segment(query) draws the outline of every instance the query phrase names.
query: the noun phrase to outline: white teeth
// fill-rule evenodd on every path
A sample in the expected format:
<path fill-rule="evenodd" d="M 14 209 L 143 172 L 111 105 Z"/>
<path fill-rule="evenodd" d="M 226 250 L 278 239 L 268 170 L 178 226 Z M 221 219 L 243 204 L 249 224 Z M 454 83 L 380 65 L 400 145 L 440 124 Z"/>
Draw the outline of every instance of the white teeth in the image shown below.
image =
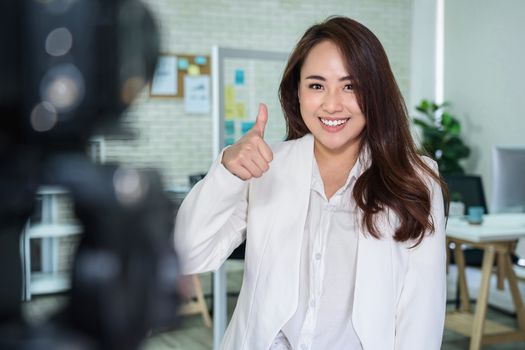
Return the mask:
<path fill-rule="evenodd" d="M 349 119 L 335 120 L 329 120 L 320 118 L 320 119 L 322 122 L 324 124 L 328 126 L 332 126 L 332 127 L 341 125 L 347 122 L 348 120 Z"/>

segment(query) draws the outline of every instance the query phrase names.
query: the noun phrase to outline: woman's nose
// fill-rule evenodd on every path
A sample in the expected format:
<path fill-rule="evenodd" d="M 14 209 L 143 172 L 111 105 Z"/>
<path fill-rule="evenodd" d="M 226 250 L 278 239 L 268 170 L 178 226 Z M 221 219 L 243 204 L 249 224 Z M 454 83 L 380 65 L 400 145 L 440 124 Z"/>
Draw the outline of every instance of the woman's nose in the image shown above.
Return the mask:
<path fill-rule="evenodd" d="M 323 101 L 323 103 L 322 107 L 324 111 L 330 114 L 331 114 L 343 111 L 343 100 L 340 92 L 338 91 L 333 91 L 331 92 L 327 92 Z"/>

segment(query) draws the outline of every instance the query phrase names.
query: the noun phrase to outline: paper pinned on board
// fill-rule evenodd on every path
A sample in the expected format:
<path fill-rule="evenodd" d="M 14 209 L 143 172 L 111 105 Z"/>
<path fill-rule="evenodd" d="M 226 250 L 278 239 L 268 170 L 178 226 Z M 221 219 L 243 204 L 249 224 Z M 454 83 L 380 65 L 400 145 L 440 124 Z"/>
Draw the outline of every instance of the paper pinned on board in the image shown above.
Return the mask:
<path fill-rule="evenodd" d="M 184 108 L 186 113 L 202 114 L 206 114 L 210 112 L 210 77 L 207 75 L 198 75 L 192 76 L 186 75 L 184 78 Z"/>
<path fill-rule="evenodd" d="M 159 56 L 158 63 L 152 80 L 151 93 L 153 95 L 176 95 L 178 92 L 177 67 L 177 56 Z"/>

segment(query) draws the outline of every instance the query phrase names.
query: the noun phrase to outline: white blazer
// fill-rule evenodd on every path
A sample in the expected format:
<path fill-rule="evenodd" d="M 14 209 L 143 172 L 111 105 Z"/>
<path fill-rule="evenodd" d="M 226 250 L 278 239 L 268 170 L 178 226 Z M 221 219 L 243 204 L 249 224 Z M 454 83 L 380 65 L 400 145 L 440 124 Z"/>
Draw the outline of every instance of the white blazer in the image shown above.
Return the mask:
<path fill-rule="evenodd" d="M 261 178 L 244 181 L 231 174 L 217 159 L 204 179 L 195 185 L 182 204 L 177 217 L 175 232 L 175 246 L 181 260 L 183 274 L 192 274 L 218 269 L 234 249 L 246 239 L 246 249 L 243 282 L 236 308 L 220 348 L 227 350 L 268 350 L 274 338 L 296 310 L 298 302 L 300 251 L 309 201 L 313 155 L 313 136 L 307 135 L 300 139 L 280 143 L 273 147 L 274 157 L 269 169 Z M 353 313 L 352 322 L 365 350 L 425 350 L 440 349 L 444 325 L 446 297 L 445 223 L 442 193 L 438 184 L 427 176 L 427 182 L 432 194 L 432 215 L 436 231 L 425 238 L 419 246 L 409 250 L 412 242 L 398 243 L 393 240 L 396 218 L 390 213 L 378 221 L 378 227 L 384 238 L 376 239 L 363 232 L 359 232 Z M 437 172 L 437 163 L 425 157 L 425 159 Z"/>

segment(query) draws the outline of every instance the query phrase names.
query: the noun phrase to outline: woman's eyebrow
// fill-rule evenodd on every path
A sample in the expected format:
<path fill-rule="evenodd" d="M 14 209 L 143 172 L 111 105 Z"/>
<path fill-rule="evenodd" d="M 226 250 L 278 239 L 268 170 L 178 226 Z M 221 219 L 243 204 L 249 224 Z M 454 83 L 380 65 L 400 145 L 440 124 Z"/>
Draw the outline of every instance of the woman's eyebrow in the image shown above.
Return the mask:
<path fill-rule="evenodd" d="M 322 81 L 326 81 L 327 80 L 323 77 L 318 75 L 311 75 L 309 76 L 308 76 L 304 79 L 318 80 Z M 353 80 L 350 74 L 339 79 L 339 81 L 342 81 Z"/>
<path fill-rule="evenodd" d="M 316 75 L 311 75 L 309 76 L 308 76 L 304 79 L 308 79 L 317 80 L 326 81 L 326 79 L 324 77 Z"/>

